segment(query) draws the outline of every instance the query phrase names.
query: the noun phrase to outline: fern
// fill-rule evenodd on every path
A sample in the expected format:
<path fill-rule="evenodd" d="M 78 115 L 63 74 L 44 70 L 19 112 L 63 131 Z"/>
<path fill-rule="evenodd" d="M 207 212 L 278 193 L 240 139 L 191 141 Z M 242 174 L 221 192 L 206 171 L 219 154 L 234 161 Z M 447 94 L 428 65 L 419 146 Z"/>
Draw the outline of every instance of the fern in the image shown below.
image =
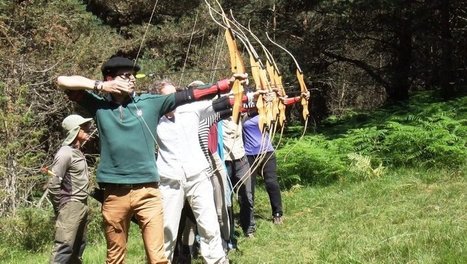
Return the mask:
<path fill-rule="evenodd" d="M 347 156 L 350 161 L 350 165 L 349 170 L 357 175 L 361 176 L 363 179 L 367 179 L 367 180 L 381 177 L 384 173 L 385 169 L 382 165 L 381 161 L 378 166 L 374 168 L 373 169 L 371 159 L 369 156 L 365 156 L 357 153 L 351 153 L 347 155 Z"/>
<path fill-rule="evenodd" d="M 346 162 L 341 154 L 339 154 L 338 149 L 335 145 L 329 142 L 323 137 L 318 136 L 313 138 L 307 137 L 300 141 L 293 141 L 277 151 L 278 163 L 278 173 L 281 183 L 288 187 L 297 184 L 328 184 L 337 180 L 345 174 Z M 286 154 L 293 148 L 292 154 Z"/>

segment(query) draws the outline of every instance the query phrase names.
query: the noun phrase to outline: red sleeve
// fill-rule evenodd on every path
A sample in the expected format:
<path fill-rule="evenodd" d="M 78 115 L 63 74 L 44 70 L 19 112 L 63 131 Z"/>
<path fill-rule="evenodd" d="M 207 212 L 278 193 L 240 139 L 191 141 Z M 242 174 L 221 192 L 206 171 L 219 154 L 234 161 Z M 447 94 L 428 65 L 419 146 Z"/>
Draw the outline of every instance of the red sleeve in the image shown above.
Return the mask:
<path fill-rule="evenodd" d="M 209 95 L 222 94 L 229 92 L 231 88 L 230 85 L 229 79 L 223 79 L 225 80 L 221 80 L 207 88 L 194 88 L 193 91 L 193 96 L 195 100 L 200 100 L 198 99 L 205 98 Z"/>
<path fill-rule="evenodd" d="M 284 100 L 284 104 L 287 105 L 289 105 L 299 102 L 301 98 L 301 96 L 296 96 L 298 97 L 287 98 Z"/>

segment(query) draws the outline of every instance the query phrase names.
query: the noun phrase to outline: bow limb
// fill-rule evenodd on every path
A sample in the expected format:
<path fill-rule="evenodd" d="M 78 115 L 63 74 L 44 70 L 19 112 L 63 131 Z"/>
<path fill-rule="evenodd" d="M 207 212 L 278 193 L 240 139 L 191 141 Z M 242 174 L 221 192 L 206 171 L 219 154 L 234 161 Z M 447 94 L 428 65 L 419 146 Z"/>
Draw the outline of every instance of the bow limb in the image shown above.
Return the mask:
<path fill-rule="evenodd" d="M 240 62 L 241 60 L 235 40 L 234 30 L 231 28 L 228 20 L 219 2 L 216 0 L 216 2 L 222 11 L 221 15 L 225 25 L 223 25 L 217 22 L 212 13 L 213 11 L 219 14 L 217 11 L 210 6 L 207 0 L 204 0 L 208 6 L 210 15 L 214 21 L 222 27 L 226 29 L 225 35 L 227 43 L 229 48 L 229 52 L 231 60 L 231 69 L 236 69 L 234 64 Z M 232 188 L 232 190 L 237 190 L 235 197 L 238 197 L 238 192 L 241 188 L 237 188 L 247 181 L 251 174 L 251 166 L 247 171 Z M 236 110 L 235 105 L 237 105 L 237 98 L 235 98 L 235 101 L 232 118 L 234 122 L 238 123 L 239 119 L 238 118 L 239 114 L 238 110 L 241 109 Z M 256 73 L 252 73 L 253 77 L 257 79 L 259 75 Z M 242 37 L 238 37 L 239 41 L 240 40 L 245 44 L 241 38 Z M 241 127 L 237 126 L 237 129 Z M 233 86 L 232 90 L 235 88 Z M 240 102 L 241 104 L 241 97 Z"/>
<path fill-rule="evenodd" d="M 293 60 L 295 64 L 297 69 L 296 72 L 296 76 L 299 83 L 301 93 L 304 94 L 304 93 L 308 93 L 308 90 L 304 80 L 304 75 L 296 59 L 290 51 L 289 51 L 284 47 L 272 40 L 269 36 L 267 32 L 266 31 L 266 35 L 270 42 L 280 48 L 288 54 Z M 305 133 L 307 125 L 309 114 L 308 106 L 308 102 L 307 98 L 303 97 L 302 96 L 301 103 L 303 107 L 302 113 L 302 117 L 305 119 L 305 129 L 303 134 L 302 135 Z"/>
<path fill-rule="evenodd" d="M 247 49 L 250 56 L 250 62 L 252 69 L 253 76 L 255 83 L 257 91 L 263 91 L 263 93 L 269 93 L 268 97 L 272 95 L 272 90 L 271 85 L 272 79 L 268 79 L 268 72 L 264 65 L 261 61 L 258 54 L 253 46 L 244 32 L 244 30 L 249 31 L 249 30 L 236 20 L 233 15 L 232 10 L 230 10 L 232 20 L 231 21 L 241 35 L 242 41 Z M 259 120 L 258 124 L 261 132 L 263 132 L 266 127 L 270 131 L 275 121 L 275 114 L 273 105 L 271 101 L 265 101 L 262 93 L 260 93 L 257 100 L 256 106 L 258 110 Z"/>
<path fill-rule="evenodd" d="M 267 77 L 267 71 L 259 58 L 258 54 L 244 32 L 240 23 L 235 20 L 231 10 L 231 15 L 232 19 L 230 24 L 235 27 L 235 33 L 238 39 L 242 42 L 248 53 L 253 79 L 254 79 L 257 91 L 261 91 L 270 92 L 271 90 L 270 82 Z M 270 134 L 265 131 L 274 131 L 272 124 L 274 120 L 271 110 L 271 102 L 263 98 L 263 93 L 260 93 L 257 98 L 256 107 L 258 111 L 259 120 L 258 121 L 258 126 L 262 134 L 260 146 L 262 150 L 268 143 L 268 139 L 273 138 L 266 135 Z M 251 164 L 249 170 L 240 178 L 235 187 L 241 185 L 249 179 L 251 172 L 257 170 L 264 160 L 266 156 L 267 152 L 263 152 L 256 157 L 255 161 Z"/>
<path fill-rule="evenodd" d="M 262 71 L 262 66 L 261 62 L 258 57 L 257 54 L 252 47 L 250 42 L 245 38 L 243 34 L 236 34 L 238 38 L 242 43 L 245 47 L 249 56 L 249 60 L 251 69 L 252 77 L 255 84 L 256 90 L 265 90 L 266 84 L 267 83 L 264 79 Z M 265 109 L 266 105 L 263 99 L 263 95 L 260 94 L 257 99 L 256 106 L 258 110 L 259 118 L 259 125 L 260 131 L 263 131 L 264 127 L 267 126 L 267 122 L 266 113 Z"/>
<path fill-rule="evenodd" d="M 215 19 L 212 13 L 214 11 L 219 14 L 209 3 L 207 0 L 205 0 L 210 15 L 214 22 L 226 30 L 224 34 L 228 48 L 231 66 L 231 70 L 233 74 L 242 74 L 246 72 L 242 58 L 239 51 L 234 33 L 229 23 L 223 10 L 221 8 L 222 14 L 221 12 L 223 23 L 221 23 Z M 240 114 L 244 89 L 242 83 L 237 79 L 235 79 L 232 85 L 231 91 L 234 96 L 234 103 L 232 113 L 232 118 L 235 123 L 238 124 L 240 120 Z M 218 3 L 219 7 L 221 5 Z"/>
<path fill-rule="evenodd" d="M 268 92 L 273 92 L 272 88 L 275 88 L 278 95 L 285 96 L 285 92 L 284 87 L 282 83 L 282 79 L 281 75 L 272 55 L 266 47 L 252 30 L 251 31 L 250 23 L 248 23 L 248 27 L 241 25 L 233 16 L 233 14 L 231 14 L 233 21 L 235 21 L 237 25 L 247 31 L 261 47 L 266 58 L 266 65 L 265 70 L 270 80 L 269 88 Z M 285 120 L 285 105 L 281 103 L 276 93 L 272 93 L 275 95 L 272 100 L 269 111 L 270 113 L 271 123 L 272 123 L 278 120 L 282 128 Z M 277 129 L 277 126 L 273 127 Z"/>
<path fill-rule="evenodd" d="M 245 27 L 235 19 L 231 10 L 231 17 L 240 31 L 245 35 L 242 30 L 247 31 L 261 47 L 266 58 L 266 68 L 262 64 L 260 69 L 262 80 L 268 80 L 267 75 L 269 78 L 267 88 L 269 95 L 273 95 L 272 101 L 269 101 L 266 108 L 267 114 L 266 114 L 269 125 L 269 129 L 268 133 L 263 133 L 261 140 L 260 149 L 261 149 L 268 144 L 268 139 L 271 141 L 275 136 L 279 117 L 282 117 L 280 137 L 276 147 L 275 146 L 273 152 L 281 142 L 284 129 L 283 122 L 285 119 L 285 105 L 279 99 L 277 95 L 284 94 L 282 82 L 282 78 L 273 58 L 271 54 L 258 38 L 252 31 L 249 24 L 247 28 Z M 267 157 L 267 151 L 262 151 L 260 155 L 257 156 L 251 167 L 252 172 L 256 170 L 263 164 L 262 171 L 265 165 L 272 156 Z M 283 89 L 276 92 L 272 90 L 273 87 L 277 89 Z M 282 111 L 278 108 L 281 104 L 283 106 Z M 282 115 L 278 115 L 281 111 Z M 254 51 L 253 46 L 252 49 Z"/>
<path fill-rule="evenodd" d="M 278 119 L 281 127 L 282 129 L 284 127 L 284 123 L 286 119 L 285 111 L 286 109 L 285 103 L 279 100 L 278 107 L 279 115 Z M 285 97 L 287 96 L 282 82 L 282 76 L 276 72 L 275 79 L 280 91 L 280 95 L 281 97 Z"/>
<path fill-rule="evenodd" d="M 304 75 L 300 68 L 297 68 L 296 75 L 299 82 L 300 88 L 302 95 L 309 92 L 308 91 L 308 90 L 304 80 Z M 304 119 L 304 120 L 308 120 L 309 114 L 308 106 L 308 102 L 307 98 L 302 96 L 301 101 L 301 103 L 303 107 L 302 115 Z"/>
<path fill-rule="evenodd" d="M 279 100 L 278 96 L 282 97 L 286 97 L 284 86 L 282 80 L 282 76 L 272 55 L 259 39 L 252 31 L 248 23 L 248 31 L 259 44 L 261 46 L 266 57 L 266 71 L 267 71 L 271 81 L 271 85 L 275 90 L 275 95 L 274 99 L 272 103 L 273 115 L 276 120 L 273 133 L 271 138 L 273 138 L 277 130 L 277 123 L 280 127 L 280 135 L 277 144 L 274 148 L 275 151 L 281 142 L 285 126 L 284 124 L 286 119 L 285 111 L 286 107 L 283 101 Z"/>
<path fill-rule="evenodd" d="M 260 42 L 264 49 L 267 59 L 266 67 L 273 81 L 273 87 L 278 88 L 278 93 L 280 97 L 286 97 L 287 95 L 282 80 L 282 76 L 274 59 L 271 53 L 264 46 L 261 42 Z M 275 104 L 275 108 L 278 111 L 277 118 L 282 130 L 286 119 L 285 113 L 286 107 L 284 103 L 276 97 Z M 281 132 L 282 133 L 283 129 Z"/>
<path fill-rule="evenodd" d="M 266 69 L 271 80 L 271 86 L 278 90 L 278 95 L 285 98 L 286 94 L 282 80 L 282 77 L 278 67 L 271 53 L 255 34 L 251 30 L 250 24 L 248 24 L 248 28 L 247 30 L 262 48 L 267 60 L 266 61 Z M 284 103 L 276 96 L 273 101 L 272 110 L 273 108 L 273 113 L 274 117 L 278 120 L 282 130 L 286 118 L 285 113 L 286 108 Z M 282 134 L 283 129 L 280 133 Z"/>
<path fill-rule="evenodd" d="M 304 93 L 308 93 L 308 91 L 304 80 L 304 76 L 302 71 L 297 61 L 293 55 L 284 47 L 280 45 L 274 41 L 270 38 L 267 32 L 266 31 L 266 35 L 269 41 L 287 53 L 293 60 L 295 64 L 297 69 L 296 71 L 296 75 L 300 86 L 300 90 L 302 94 Z M 302 114 L 303 117 L 305 121 L 304 128 L 303 132 L 300 138 L 301 140 L 304 136 L 307 128 L 308 119 L 309 115 L 308 106 L 308 102 L 307 97 L 305 98 L 302 97 L 301 103 L 303 107 Z M 285 161 L 288 155 L 292 152 L 293 148 L 298 145 L 295 144 L 285 155 L 284 157 L 284 161 Z"/>
<path fill-rule="evenodd" d="M 239 52 L 235 36 L 233 30 L 230 25 L 229 21 L 220 3 L 216 0 L 216 2 L 220 9 L 222 14 L 222 19 L 224 23 L 225 31 L 225 38 L 228 46 L 231 64 L 231 70 L 234 74 L 238 73 L 242 74 L 246 72 L 243 61 Z M 234 95 L 234 102 L 232 116 L 233 121 L 238 124 L 240 120 L 240 115 L 242 103 L 243 94 L 244 90 L 242 85 L 239 80 L 235 79 L 232 88 L 232 92 Z M 210 13 L 212 9 L 213 10 L 208 3 L 210 9 Z M 207 3 L 207 0 L 204 1 Z"/>
<path fill-rule="evenodd" d="M 262 75 L 260 72 L 260 66 L 258 61 L 254 59 L 254 58 L 250 51 L 250 61 L 252 76 L 255 83 L 256 90 L 264 90 L 264 83 L 262 80 Z M 258 126 L 259 124 L 260 131 L 264 131 L 263 130 L 267 124 L 266 112 L 265 109 L 266 105 L 264 101 L 263 96 L 264 95 L 260 94 L 257 99 L 256 103 L 256 107 L 258 111 L 259 119 Z"/>
<path fill-rule="evenodd" d="M 245 68 L 237 47 L 236 41 L 232 31 L 230 28 L 227 28 L 225 32 L 225 36 L 229 51 L 230 58 L 231 64 L 231 69 L 232 73 L 245 73 Z M 244 92 L 243 86 L 239 80 L 235 79 L 232 88 L 232 92 L 234 95 L 234 101 L 232 117 L 234 122 L 238 124 L 239 120 L 242 102 L 243 90 Z"/>

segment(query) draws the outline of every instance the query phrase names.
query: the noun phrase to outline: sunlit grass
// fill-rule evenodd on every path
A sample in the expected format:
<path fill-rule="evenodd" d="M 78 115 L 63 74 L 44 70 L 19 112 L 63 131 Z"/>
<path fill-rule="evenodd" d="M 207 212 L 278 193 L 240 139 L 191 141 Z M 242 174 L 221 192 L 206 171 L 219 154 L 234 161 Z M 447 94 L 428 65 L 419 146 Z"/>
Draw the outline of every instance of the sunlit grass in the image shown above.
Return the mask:
<path fill-rule="evenodd" d="M 232 263 L 467 263 L 467 185 L 465 171 L 453 173 L 434 171 L 400 170 L 388 174 L 382 178 L 355 183 L 341 182 L 325 187 L 295 187 L 283 192 L 285 217 L 283 225 L 273 225 L 270 219 L 270 207 L 266 192 L 260 185 L 256 199 L 256 209 L 258 230 L 254 238 L 239 237 L 238 250 L 230 252 L 229 257 Z M 127 263 L 144 263 L 144 251 L 138 227 L 132 224 L 127 257 Z M 31 254 L 17 251 L 10 255 L 9 259 L 0 263 L 47 263 L 49 252 Z M 88 245 L 85 252 L 84 263 L 104 263 L 105 255 L 105 242 Z M 202 263 L 200 258 L 193 263 Z"/>

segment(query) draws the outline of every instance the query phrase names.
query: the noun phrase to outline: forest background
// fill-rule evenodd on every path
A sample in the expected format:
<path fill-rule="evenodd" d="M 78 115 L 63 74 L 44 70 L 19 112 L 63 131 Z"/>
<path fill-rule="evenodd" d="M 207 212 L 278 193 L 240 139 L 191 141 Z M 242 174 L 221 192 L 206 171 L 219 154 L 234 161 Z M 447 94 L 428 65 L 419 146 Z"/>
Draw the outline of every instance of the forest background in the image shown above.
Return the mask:
<path fill-rule="evenodd" d="M 467 68 L 467 1 L 433 0 L 383 0 L 283 1 L 279 0 L 241 1 L 220 1 L 225 11 L 231 11 L 236 20 L 251 29 L 271 52 L 283 76 L 287 95 L 292 96 L 300 94 L 295 74 L 297 66 L 289 55 L 269 42 L 265 33 L 289 50 L 298 61 L 311 94 L 309 103 L 310 117 L 303 140 L 298 140 L 305 125 L 299 104 L 287 109 L 287 125 L 278 156 L 285 157 L 290 149 L 295 155 L 278 165 L 282 187 L 287 189 L 302 185 L 328 185 L 346 178 L 365 179 L 383 175 L 385 170 L 403 167 L 407 168 L 452 170 L 454 174 L 465 178 L 466 134 L 465 100 Z M 133 1 L 75 0 L 0 0 L 0 144 L 0 218 L 4 221 L 18 217 L 23 211 L 49 206 L 42 199 L 47 176 L 40 173 L 40 168 L 49 165 L 64 135 L 60 123 L 67 114 L 81 111 L 56 89 L 56 76 L 77 74 L 100 80 L 100 65 L 115 53 L 137 59 L 147 77 L 138 80 L 138 87 L 145 89 L 153 80 L 169 78 L 179 85 L 185 85 L 194 80 L 213 81 L 231 75 L 230 64 L 222 29 L 211 19 L 205 1 L 137 0 Z M 93 169 L 98 160 L 97 141 L 87 145 L 88 160 Z M 7 224 L 2 224 L 0 231 L 8 233 Z M 258 41 L 249 39 L 259 51 Z M 37 249 L 33 242 L 28 248 Z M 421 103 L 413 98 L 424 98 Z M 219 8 L 211 0 L 212 7 Z"/>

